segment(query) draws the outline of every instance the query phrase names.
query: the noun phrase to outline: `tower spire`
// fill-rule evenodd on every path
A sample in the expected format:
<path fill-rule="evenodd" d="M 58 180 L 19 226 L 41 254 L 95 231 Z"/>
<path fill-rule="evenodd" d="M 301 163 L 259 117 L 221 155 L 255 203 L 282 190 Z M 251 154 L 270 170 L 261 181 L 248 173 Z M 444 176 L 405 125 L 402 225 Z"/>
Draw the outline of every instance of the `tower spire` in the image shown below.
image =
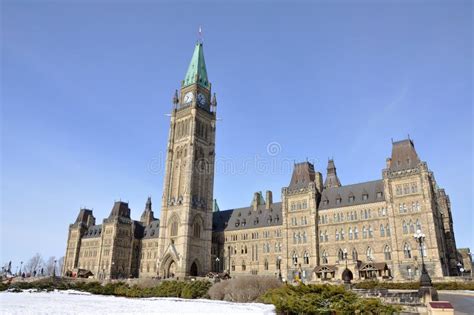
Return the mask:
<path fill-rule="evenodd" d="M 327 189 L 333 187 L 337 187 L 341 186 L 340 180 L 339 179 L 337 175 L 335 164 L 333 159 L 329 159 L 328 161 L 327 172 L 327 176 L 324 184 L 324 188 Z"/>
<path fill-rule="evenodd" d="M 183 82 L 183 87 L 188 86 L 193 84 L 197 84 L 202 87 L 210 89 L 210 84 L 208 78 L 206 66 L 204 58 L 203 45 L 202 41 L 198 41 L 195 46 L 194 52 Z"/>

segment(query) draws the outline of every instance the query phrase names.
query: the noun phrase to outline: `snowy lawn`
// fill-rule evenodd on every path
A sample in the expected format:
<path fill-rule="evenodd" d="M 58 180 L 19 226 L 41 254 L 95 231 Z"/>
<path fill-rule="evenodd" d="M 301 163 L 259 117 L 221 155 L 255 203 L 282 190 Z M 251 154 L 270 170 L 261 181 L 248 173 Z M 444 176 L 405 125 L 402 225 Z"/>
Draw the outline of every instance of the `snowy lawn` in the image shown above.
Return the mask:
<path fill-rule="evenodd" d="M 88 293 L 69 290 L 68 291 L 40 292 L 30 292 L 26 291 L 20 293 L 0 292 L 0 314 L 117 314 L 275 314 L 275 309 L 273 305 L 269 305 L 257 303 L 235 303 L 202 299 L 197 300 L 173 298 L 131 298 L 97 295 Z"/>

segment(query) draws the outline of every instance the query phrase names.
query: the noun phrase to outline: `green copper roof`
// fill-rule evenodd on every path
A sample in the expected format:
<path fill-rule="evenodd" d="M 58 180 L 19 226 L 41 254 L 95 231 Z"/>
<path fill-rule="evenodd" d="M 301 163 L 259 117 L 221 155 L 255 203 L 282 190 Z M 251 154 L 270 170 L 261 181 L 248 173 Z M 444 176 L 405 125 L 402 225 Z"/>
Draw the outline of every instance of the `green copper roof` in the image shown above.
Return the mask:
<path fill-rule="evenodd" d="M 193 55 L 186 74 L 185 78 L 183 82 L 183 86 L 187 86 L 196 83 L 203 87 L 208 88 L 211 86 L 208 80 L 207 72 L 205 63 L 204 59 L 203 48 L 203 44 L 198 42 L 195 47 Z"/>

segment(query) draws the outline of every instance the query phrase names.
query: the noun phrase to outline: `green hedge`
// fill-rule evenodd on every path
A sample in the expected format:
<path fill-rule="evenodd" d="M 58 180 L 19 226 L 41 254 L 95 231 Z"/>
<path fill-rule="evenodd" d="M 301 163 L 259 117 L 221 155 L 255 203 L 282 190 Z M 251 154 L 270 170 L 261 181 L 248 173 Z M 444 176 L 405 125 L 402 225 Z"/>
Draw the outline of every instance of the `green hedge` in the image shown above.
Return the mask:
<path fill-rule="evenodd" d="M 402 283 L 392 282 L 381 282 L 372 280 L 370 281 L 366 281 L 360 282 L 355 284 L 354 287 L 358 289 L 388 289 L 411 290 L 417 290 L 420 286 L 419 282 L 406 282 Z M 432 284 L 438 290 L 474 290 L 474 282 L 440 282 Z"/>
<path fill-rule="evenodd" d="M 3 284 L 0 288 L 3 291 L 7 289 L 12 289 L 15 293 L 25 289 L 33 289 L 50 291 L 55 289 L 62 290 L 70 289 L 88 292 L 95 294 L 131 297 L 179 297 L 191 299 L 207 297 L 207 293 L 212 284 L 207 281 L 193 281 L 189 282 L 181 281 L 163 281 L 154 287 L 150 288 L 141 288 L 135 285 L 131 286 L 123 282 L 109 283 L 103 285 L 99 282 L 84 282 L 80 281 L 74 282 L 70 282 L 48 279 L 32 282 L 17 282 L 10 285 Z"/>
<path fill-rule="evenodd" d="M 301 284 L 297 286 L 287 285 L 277 289 L 270 290 L 259 299 L 265 303 L 274 304 L 278 313 L 291 314 L 387 314 L 391 314 L 399 312 L 400 308 L 395 306 L 383 304 L 379 299 L 368 299 L 359 297 L 356 293 L 345 290 L 344 286 L 326 285 L 307 285 Z"/>

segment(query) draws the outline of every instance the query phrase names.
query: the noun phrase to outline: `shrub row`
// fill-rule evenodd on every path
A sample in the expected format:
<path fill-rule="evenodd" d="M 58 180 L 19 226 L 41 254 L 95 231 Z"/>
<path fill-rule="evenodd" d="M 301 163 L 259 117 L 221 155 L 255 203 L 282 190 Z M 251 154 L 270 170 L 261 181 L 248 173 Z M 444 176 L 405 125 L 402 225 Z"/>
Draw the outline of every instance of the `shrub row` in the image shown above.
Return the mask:
<path fill-rule="evenodd" d="M 257 300 L 262 295 L 270 289 L 281 287 L 282 283 L 274 277 L 270 276 L 242 276 L 240 277 L 222 281 L 215 284 L 211 287 L 208 293 L 211 299 L 218 300 L 222 300 L 236 302 L 252 302 Z"/>
<path fill-rule="evenodd" d="M 388 289 L 411 290 L 417 290 L 420 286 L 419 282 L 411 282 L 399 283 L 372 281 L 364 281 L 355 284 L 355 288 L 360 289 Z M 432 284 L 438 290 L 474 290 L 474 282 L 440 282 Z"/>
<path fill-rule="evenodd" d="M 291 314 L 391 314 L 399 312 L 401 310 L 398 306 L 387 305 L 383 304 L 379 299 L 372 299 L 362 298 L 350 291 L 347 291 L 343 286 L 327 285 L 307 285 L 301 284 L 297 286 L 286 285 L 279 288 L 270 290 L 260 298 L 261 302 L 274 304 L 278 313 Z"/>
<path fill-rule="evenodd" d="M 88 292 L 95 294 L 131 297 L 177 297 L 193 299 L 198 298 L 203 298 L 207 297 L 207 293 L 212 284 L 207 281 L 163 281 L 154 287 L 142 288 L 136 285 L 132 286 L 122 282 L 110 283 L 103 285 L 99 282 L 69 282 L 49 279 L 32 282 L 17 282 L 10 285 L 1 285 L 0 290 L 12 289 L 14 291 L 25 289 L 33 289 L 50 291 L 55 289 L 62 290 L 67 290 L 69 289 Z"/>

